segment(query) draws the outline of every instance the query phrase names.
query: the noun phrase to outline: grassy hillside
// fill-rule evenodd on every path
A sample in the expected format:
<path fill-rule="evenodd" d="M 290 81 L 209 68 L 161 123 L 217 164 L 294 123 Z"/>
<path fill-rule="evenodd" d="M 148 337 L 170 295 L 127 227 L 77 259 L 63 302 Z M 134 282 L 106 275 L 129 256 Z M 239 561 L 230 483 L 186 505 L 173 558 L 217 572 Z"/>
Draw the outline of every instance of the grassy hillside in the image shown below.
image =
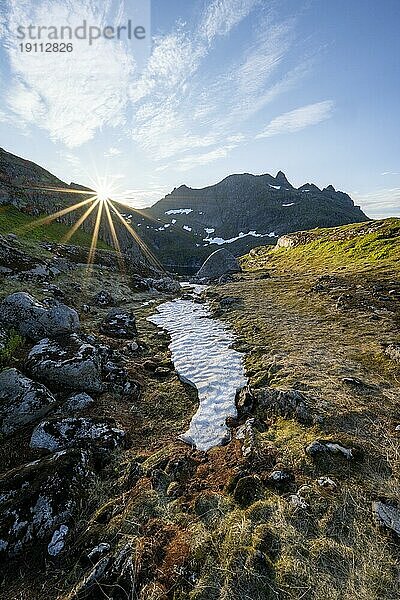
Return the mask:
<path fill-rule="evenodd" d="M 12 206 L 2 206 L 0 209 L 0 234 L 14 233 L 23 238 L 38 241 L 44 241 L 59 242 L 69 230 L 70 226 L 55 222 L 30 229 L 23 229 L 28 225 L 32 224 L 37 220 L 46 215 L 35 217 L 23 213 Z M 91 243 L 91 236 L 82 230 L 78 230 L 72 237 L 69 243 L 80 246 L 89 247 Z M 98 248 L 106 249 L 110 249 L 108 245 L 99 239 Z"/>
<path fill-rule="evenodd" d="M 285 236 L 285 241 L 292 247 L 277 247 L 273 249 L 266 247 L 258 247 L 242 258 L 242 267 L 248 271 L 255 271 L 266 268 L 289 269 L 297 272 L 312 269 L 316 271 L 331 271 L 336 269 L 360 271 L 366 269 L 385 268 L 398 270 L 400 263 L 400 218 L 391 218 L 384 220 L 325 229 L 315 229 L 311 231 L 294 233 Z"/>

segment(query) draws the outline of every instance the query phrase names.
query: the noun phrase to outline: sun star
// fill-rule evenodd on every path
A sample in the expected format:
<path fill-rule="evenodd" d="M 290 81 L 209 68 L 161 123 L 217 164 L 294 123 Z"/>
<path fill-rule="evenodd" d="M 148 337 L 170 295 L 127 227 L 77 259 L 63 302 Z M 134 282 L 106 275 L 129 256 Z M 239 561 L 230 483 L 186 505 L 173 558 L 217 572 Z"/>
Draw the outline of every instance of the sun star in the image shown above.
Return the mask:
<path fill-rule="evenodd" d="M 90 197 L 47 216 L 43 217 L 28 225 L 21 228 L 21 230 L 30 229 L 47 224 L 76 210 L 86 207 L 85 211 L 77 220 L 60 242 L 67 243 L 93 212 L 94 216 L 94 224 L 91 244 L 88 256 L 88 273 L 94 261 L 101 225 L 103 220 L 110 233 L 112 242 L 118 257 L 118 261 L 122 270 L 124 259 L 118 238 L 113 216 L 121 223 L 150 262 L 164 272 L 164 268 L 135 230 L 127 223 L 123 215 L 115 206 L 114 202 L 126 207 L 129 211 L 142 215 L 140 211 L 124 204 L 124 200 L 128 199 L 127 194 L 118 192 L 107 178 L 97 178 L 93 183 L 93 189 L 88 190 L 65 188 L 57 188 L 34 186 L 30 188 L 49 193 L 75 194 L 79 196 L 88 196 Z"/>

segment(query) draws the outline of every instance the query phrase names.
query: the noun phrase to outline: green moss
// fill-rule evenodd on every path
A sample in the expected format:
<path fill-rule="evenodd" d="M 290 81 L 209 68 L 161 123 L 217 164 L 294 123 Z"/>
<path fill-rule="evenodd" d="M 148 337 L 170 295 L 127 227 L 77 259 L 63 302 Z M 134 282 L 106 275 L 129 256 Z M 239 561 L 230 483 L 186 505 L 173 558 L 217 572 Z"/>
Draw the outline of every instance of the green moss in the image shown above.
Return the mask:
<path fill-rule="evenodd" d="M 249 271 L 257 271 L 267 268 L 289 269 L 295 271 L 300 271 L 312 268 L 318 270 L 331 270 L 338 268 L 361 270 L 378 266 L 399 269 L 400 259 L 400 219 L 392 218 L 377 223 L 373 222 L 369 231 L 365 224 L 353 224 L 335 228 L 323 229 L 317 229 L 304 233 L 304 239 L 299 238 L 299 244 L 292 248 L 276 248 L 262 247 L 255 250 L 242 258 L 242 267 Z"/>
<path fill-rule="evenodd" d="M 0 369 L 8 365 L 13 357 L 15 352 L 21 347 L 23 343 L 23 339 L 16 331 L 12 330 L 10 333 L 4 348 L 0 352 Z"/>
<path fill-rule="evenodd" d="M 55 221 L 32 228 L 26 228 L 47 215 L 41 215 L 33 217 L 18 210 L 12 206 L 5 206 L 0 208 L 0 234 L 14 233 L 20 237 L 28 240 L 41 241 L 60 242 L 64 236 L 68 233 L 70 226 Z M 90 248 L 91 240 L 91 235 L 79 229 L 71 238 L 69 243 Z M 98 248 L 110 250 L 111 249 L 104 241 L 98 240 Z"/>

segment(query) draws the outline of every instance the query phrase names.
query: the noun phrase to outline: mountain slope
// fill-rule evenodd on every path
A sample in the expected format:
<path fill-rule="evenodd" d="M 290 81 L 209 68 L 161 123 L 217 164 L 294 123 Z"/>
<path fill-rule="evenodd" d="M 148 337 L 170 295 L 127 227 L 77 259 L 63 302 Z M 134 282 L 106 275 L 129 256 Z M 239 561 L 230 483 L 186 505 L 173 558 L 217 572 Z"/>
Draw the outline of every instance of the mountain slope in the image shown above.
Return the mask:
<path fill-rule="evenodd" d="M 34 219 L 44 215 L 49 215 L 83 201 L 89 198 L 91 190 L 75 183 L 67 184 L 36 164 L 7 152 L 0 148 L 0 207 L 12 207 Z M 169 219 L 158 220 L 132 208 L 120 206 L 120 210 L 126 217 L 132 228 L 158 258 L 166 265 L 173 265 L 176 261 L 177 248 L 181 249 L 187 263 L 193 262 L 197 265 L 207 256 L 206 252 L 196 251 L 196 246 L 189 232 L 183 231 L 160 236 L 160 230 Z M 131 235 L 115 217 L 114 223 L 122 250 L 129 253 L 136 259 L 148 260 Z M 60 222 L 71 227 L 88 208 L 83 207 L 56 219 Z M 110 246 L 114 245 L 104 212 L 99 237 Z M 82 230 L 91 236 L 95 222 L 95 211 L 82 225 Z M 88 196 L 70 193 L 75 189 L 83 191 L 88 190 Z M 43 230 L 43 239 L 46 239 L 46 229 L 38 229 L 38 236 Z M 58 191 L 50 191 L 54 187 Z M 193 248 L 195 256 L 191 256 Z M 8 231 L 13 231 L 12 226 Z"/>
<path fill-rule="evenodd" d="M 275 243 L 278 237 L 284 233 L 317 227 L 329 227 L 349 223 L 367 221 L 368 217 L 356 206 L 347 194 L 337 191 L 331 185 L 321 191 L 317 186 L 307 183 L 297 189 L 290 184 L 281 170 L 275 177 L 267 174 L 257 176 L 249 174 L 232 175 L 215 185 L 201 189 L 193 189 L 184 185 L 178 188 L 147 210 L 148 214 L 159 219 L 170 218 L 170 223 L 177 229 L 191 230 L 200 245 L 211 245 L 213 250 L 219 245 L 229 245 L 229 249 L 237 255 L 261 243 Z"/>
<path fill-rule="evenodd" d="M 290 232 L 317 227 L 327 227 L 368 220 L 367 216 L 356 206 L 348 195 L 337 191 L 331 186 L 321 190 L 312 184 L 306 184 L 297 189 L 290 184 L 283 173 L 279 172 L 275 177 L 267 174 L 258 176 L 249 174 L 232 175 L 215 185 L 197 190 L 183 185 L 148 209 L 140 211 L 128 206 L 119 207 L 131 227 L 166 268 L 173 271 L 193 273 L 216 248 L 224 246 L 237 256 L 244 254 L 254 247 L 263 244 L 274 245 L 280 235 Z M 11 206 L 33 217 L 45 214 L 49 215 L 86 199 L 86 195 L 70 193 L 73 189 L 88 190 L 77 184 L 67 184 L 36 164 L 0 149 L 0 206 Z M 130 233 L 115 218 L 115 225 L 122 250 L 143 258 L 142 252 Z M 57 220 L 71 227 L 87 208 L 83 207 L 64 216 Z M 112 238 L 104 214 L 99 235 L 103 241 L 112 247 Z M 81 227 L 86 233 L 92 234 L 95 218 L 94 212 Z M 57 192 L 49 190 L 44 188 L 57 188 Z"/>
<path fill-rule="evenodd" d="M 253 249 L 250 253 L 240 259 L 245 270 L 254 271 L 266 268 L 280 268 L 298 272 L 312 268 L 313 272 L 324 272 L 330 269 L 338 268 L 347 271 L 360 271 L 374 269 L 386 270 L 391 269 L 398 271 L 400 263 L 400 219 L 395 217 L 387 219 L 326 229 L 317 229 L 310 231 L 302 231 L 283 236 L 278 240 L 277 247 L 273 249 L 265 246 Z"/>

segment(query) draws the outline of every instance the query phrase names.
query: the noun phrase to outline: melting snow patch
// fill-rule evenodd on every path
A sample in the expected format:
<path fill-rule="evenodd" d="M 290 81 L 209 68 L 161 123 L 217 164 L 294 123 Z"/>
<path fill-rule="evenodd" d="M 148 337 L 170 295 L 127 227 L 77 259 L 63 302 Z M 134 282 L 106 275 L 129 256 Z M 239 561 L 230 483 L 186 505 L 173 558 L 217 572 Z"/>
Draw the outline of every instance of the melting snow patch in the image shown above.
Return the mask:
<path fill-rule="evenodd" d="M 211 234 L 215 232 L 215 229 L 213 228 L 205 228 L 205 232 L 208 234 Z"/>
<path fill-rule="evenodd" d="M 166 215 L 182 214 L 186 214 L 187 215 L 194 211 L 191 209 L 186 208 L 182 208 L 180 209 L 173 209 L 165 212 Z"/>
<path fill-rule="evenodd" d="M 186 225 L 185 226 L 184 224 L 183 229 L 189 232 L 193 231 L 192 230 L 192 228 Z"/>
<path fill-rule="evenodd" d="M 177 220 L 176 222 L 176 219 L 172 219 L 171 223 L 174 224 L 176 224 Z"/>
<path fill-rule="evenodd" d="M 275 185 L 269 184 L 269 188 L 270 187 L 274 189 L 279 190 L 281 189 L 281 186 L 277 186 Z"/>
<path fill-rule="evenodd" d="M 224 239 L 219 237 L 211 238 L 207 237 L 202 241 L 207 241 L 210 245 L 213 244 L 219 245 L 232 243 L 247 236 L 258 237 L 279 237 L 273 232 L 266 234 L 260 234 L 255 231 L 251 231 L 247 233 L 240 232 L 237 237 L 232 238 L 228 239 Z"/>
<path fill-rule="evenodd" d="M 147 319 L 167 331 L 171 337 L 171 345 L 172 359 L 179 374 L 195 385 L 198 391 L 199 407 L 191 422 L 189 429 L 181 438 L 186 442 L 195 445 L 197 449 L 205 451 L 229 439 L 229 431 L 225 423 L 226 416 L 236 416 L 235 398 L 237 390 L 246 385 L 242 354 L 231 348 L 234 338 L 232 332 L 222 323 L 212 317 L 208 307 L 188 300 L 180 299 L 165 303 L 157 307 L 158 313 Z"/>
<path fill-rule="evenodd" d="M 282 204 L 283 207 L 289 207 L 295 205 L 295 203 L 291 203 L 287 204 Z"/>

